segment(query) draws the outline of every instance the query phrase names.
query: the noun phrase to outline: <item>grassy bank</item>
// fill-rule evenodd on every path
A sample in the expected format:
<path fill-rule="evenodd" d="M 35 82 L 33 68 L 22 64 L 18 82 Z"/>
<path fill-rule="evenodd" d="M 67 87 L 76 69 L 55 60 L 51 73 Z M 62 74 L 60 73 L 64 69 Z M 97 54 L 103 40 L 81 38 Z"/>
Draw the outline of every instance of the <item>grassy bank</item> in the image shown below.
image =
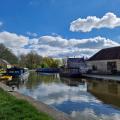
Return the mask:
<path fill-rule="evenodd" d="M 54 120 L 51 117 L 43 113 L 38 112 L 32 105 L 27 102 L 23 100 L 19 100 L 12 96 L 7 93 L 1 89 L 0 90 L 0 120 Z"/>

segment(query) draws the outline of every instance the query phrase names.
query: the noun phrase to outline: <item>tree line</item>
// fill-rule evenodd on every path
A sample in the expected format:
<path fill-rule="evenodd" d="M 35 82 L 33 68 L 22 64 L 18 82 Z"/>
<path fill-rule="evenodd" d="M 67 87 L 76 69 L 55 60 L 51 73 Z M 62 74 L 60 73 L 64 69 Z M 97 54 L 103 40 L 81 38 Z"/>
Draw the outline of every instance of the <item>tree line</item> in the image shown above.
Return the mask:
<path fill-rule="evenodd" d="M 4 59 L 10 63 L 10 64 L 23 67 L 26 67 L 30 69 L 41 68 L 58 68 L 60 64 L 60 60 L 51 58 L 52 57 L 43 57 L 36 53 L 37 52 L 32 51 L 27 54 L 23 54 L 18 57 L 19 56 L 17 56 L 9 49 L 2 44 L 0 44 L 0 58 L 3 59 Z"/>

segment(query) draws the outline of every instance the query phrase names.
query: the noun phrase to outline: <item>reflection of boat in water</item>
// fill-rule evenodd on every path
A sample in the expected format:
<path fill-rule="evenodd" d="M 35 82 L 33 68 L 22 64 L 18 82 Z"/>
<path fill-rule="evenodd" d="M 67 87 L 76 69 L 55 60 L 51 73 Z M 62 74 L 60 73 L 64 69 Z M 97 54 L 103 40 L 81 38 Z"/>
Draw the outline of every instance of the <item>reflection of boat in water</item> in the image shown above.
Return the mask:
<path fill-rule="evenodd" d="M 99 99 L 105 103 L 113 105 L 117 107 L 120 107 L 120 83 L 116 82 L 104 81 L 99 80 L 101 81 L 95 80 L 89 80 L 88 83 L 88 92 L 89 92 Z"/>
<path fill-rule="evenodd" d="M 24 80 L 28 78 L 29 73 L 27 68 L 25 68 L 13 67 L 14 68 L 10 68 L 6 70 L 6 75 L 12 76 L 12 78 L 19 78 L 20 80 Z"/>
<path fill-rule="evenodd" d="M 40 68 L 36 69 L 36 72 L 45 73 L 59 73 L 59 68 Z"/>
<path fill-rule="evenodd" d="M 26 80 L 22 80 L 15 78 L 11 79 L 13 80 L 7 81 L 6 80 L 5 84 L 12 88 L 14 91 L 16 87 L 18 89 L 19 89 L 21 85 L 22 86 L 28 81 Z"/>
<path fill-rule="evenodd" d="M 81 73 L 79 68 L 61 68 L 60 71 L 60 76 L 62 77 L 66 77 L 77 78 L 81 77 L 82 74 Z"/>
<path fill-rule="evenodd" d="M 53 75 L 54 76 L 59 75 L 58 73 L 49 73 L 37 72 L 37 75 L 46 76 L 44 75 L 49 76 Z"/>

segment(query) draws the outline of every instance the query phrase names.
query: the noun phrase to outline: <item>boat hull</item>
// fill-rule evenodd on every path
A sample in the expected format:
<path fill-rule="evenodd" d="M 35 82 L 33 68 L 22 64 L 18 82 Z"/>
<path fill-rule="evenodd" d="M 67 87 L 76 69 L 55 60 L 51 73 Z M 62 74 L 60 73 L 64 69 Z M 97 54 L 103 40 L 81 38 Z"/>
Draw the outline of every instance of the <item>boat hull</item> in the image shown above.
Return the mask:
<path fill-rule="evenodd" d="M 80 71 L 79 72 L 79 68 L 61 68 L 60 71 L 60 77 L 67 77 L 76 78 L 80 78 L 82 75 Z"/>

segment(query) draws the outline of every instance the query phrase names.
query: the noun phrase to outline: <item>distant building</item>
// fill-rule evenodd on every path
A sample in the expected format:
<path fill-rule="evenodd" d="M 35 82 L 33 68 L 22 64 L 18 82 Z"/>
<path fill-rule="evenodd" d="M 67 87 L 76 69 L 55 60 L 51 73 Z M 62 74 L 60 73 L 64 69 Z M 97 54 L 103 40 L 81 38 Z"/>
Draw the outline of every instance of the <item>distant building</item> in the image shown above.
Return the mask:
<path fill-rule="evenodd" d="M 109 74 L 114 73 L 120 73 L 120 45 L 119 47 L 115 47 L 103 49 L 98 52 L 89 59 L 87 63 L 90 69 L 91 67 L 92 71 L 99 73 L 104 73 L 106 74 L 111 73 Z"/>
<path fill-rule="evenodd" d="M 76 78 L 79 77 L 77 78 L 81 77 L 82 74 L 88 72 L 87 64 L 86 63 L 84 59 L 85 58 L 68 58 L 64 60 L 64 65 L 60 70 L 60 76 L 65 77 L 69 77 Z"/>
<path fill-rule="evenodd" d="M 85 61 L 84 58 L 67 58 L 67 67 L 70 68 L 80 68 L 80 67 L 85 65 Z"/>

